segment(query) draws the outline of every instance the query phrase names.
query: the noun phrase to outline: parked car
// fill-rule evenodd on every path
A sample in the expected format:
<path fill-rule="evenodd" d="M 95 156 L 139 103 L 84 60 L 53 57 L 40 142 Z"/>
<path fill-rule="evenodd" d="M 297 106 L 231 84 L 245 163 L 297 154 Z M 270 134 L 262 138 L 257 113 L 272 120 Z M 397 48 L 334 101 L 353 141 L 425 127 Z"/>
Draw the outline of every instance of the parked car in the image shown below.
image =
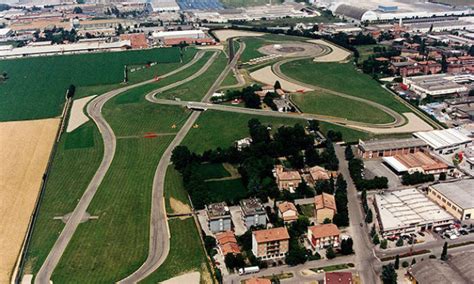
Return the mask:
<path fill-rule="evenodd" d="M 422 232 L 417 233 L 421 236 L 425 236 L 426 235 Z"/>

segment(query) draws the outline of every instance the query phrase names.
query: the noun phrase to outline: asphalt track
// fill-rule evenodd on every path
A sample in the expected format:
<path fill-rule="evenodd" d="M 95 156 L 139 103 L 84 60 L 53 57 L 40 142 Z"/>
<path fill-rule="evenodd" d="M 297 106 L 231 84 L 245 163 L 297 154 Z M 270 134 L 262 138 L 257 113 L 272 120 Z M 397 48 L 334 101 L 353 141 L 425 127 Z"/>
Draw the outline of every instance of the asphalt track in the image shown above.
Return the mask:
<path fill-rule="evenodd" d="M 98 189 L 113 160 L 116 147 L 116 138 L 114 132 L 101 113 L 103 106 L 112 98 L 120 94 L 133 88 L 155 82 L 157 81 L 154 79 L 113 90 L 97 97 L 87 105 L 87 112 L 96 124 L 102 136 L 104 147 L 104 154 L 100 165 L 95 174 L 74 210 L 71 214 L 61 233 L 37 274 L 35 278 L 35 283 L 42 284 L 49 284 L 52 273 L 57 265 L 86 211 L 90 203 Z M 161 78 L 165 78 L 182 71 L 186 69 L 194 64 L 203 57 L 204 53 L 200 50 L 191 61 L 179 68 L 171 72 L 161 76 Z"/>

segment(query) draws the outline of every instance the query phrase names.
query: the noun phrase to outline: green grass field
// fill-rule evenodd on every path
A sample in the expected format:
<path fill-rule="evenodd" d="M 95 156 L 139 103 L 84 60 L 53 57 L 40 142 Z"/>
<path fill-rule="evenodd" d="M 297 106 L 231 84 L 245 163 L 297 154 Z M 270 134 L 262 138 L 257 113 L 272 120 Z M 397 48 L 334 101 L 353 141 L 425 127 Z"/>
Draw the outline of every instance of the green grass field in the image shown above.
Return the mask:
<path fill-rule="evenodd" d="M 374 80 L 368 75 L 358 72 L 351 63 L 342 64 L 338 63 L 316 63 L 311 60 L 306 59 L 289 62 L 281 66 L 282 71 L 289 76 L 300 81 L 347 94 L 377 102 L 391 108 L 396 111 L 401 113 L 410 111 L 407 107 L 395 99 L 392 94 L 385 90 Z"/>
<path fill-rule="evenodd" d="M 356 47 L 359 52 L 360 56 L 359 58 L 359 62 L 362 62 L 368 59 L 370 55 L 374 54 L 373 48 L 378 46 L 383 47 L 383 45 L 379 45 L 376 44 L 372 45 L 361 45 Z"/>
<path fill-rule="evenodd" d="M 243 184 L 241 179 L 230 179 L 232 180 L 213 181 L 205 182 L 209 190 L 208 194 L 210 198 L 210 203 L 220 202 L 230 200 L 234 202 L 247 197 L 247 190 Z"/>
<path fill-rule="evenodd" d="M 193 218 L 187 218 L 185 219 L 170 219 L 169 222 L 171 237 L 170 251 L 168 256 L 164 263 L 156 271 L 143 281 L 140 283 L 157 283 L 188 272 L 196 271 L 201 273 L 201 279 L 202 283 L 211 283 L 209 269 L 204 249 L 199 238 L 199 233 L 194 222 Z"/>
<path fill-rule="evenodd" d="M 184 101 L 200 101 L 204 97 L 211 86 L 215 81 L 227 65 L 227 59 L 224 54 L 225 53 L 220 53 L 218 57 L 205 73 L 197 78 L 174 89 L 166 91 L 156 97 L 168 98 L 169 99 L 179 98 Z"/>
<path fill-rule="evenodd" d="M 173 198 L 185 204 L 189 204 L 188 195 L 184 188 L 182 177 L 178 171 L 174 169 L 174 166 L 170 165 L 167 170 L 165 178 L 165 197 L 166 211 L 169 213 L 174 213 L 174 211 L 171 207 L 170 202 L 170 198 Z"/>
<path fill-rule="evenodd" d="M 58 220 L 53 220 L 53 217 L 62 216 L 73 211 L 79 199 L 92 178 L 102 158 L 103 149 L 101 137 L 92 122 L 88 122 L 72 133 L 64 133 L 58 145 L 58 149 L 54 157 L 51 172 L 41 204 L 39 213 L 32 237 L 27 257 L 26 273 L 37 272 L 60 233 L 64 225 L 62 221 Z M 90 147 L 71 147 L 69 146 L 83 144 L 93 145 Z M 92 135 L 92 141 L 87 141 L 84 136 L 89 136 L 90 131 Z"/>
<path fill-rule="evenodd" d="M 238 82 L 233 72 L 229 72 L 229 73 L 223 81 L 221 85 L 223 87 L 231 86 L 237 84 L 238 84 Z"/>
<path fill-rule="evenodd" d="M 205 163 L 207 164 L 202 164 L 198 167 L 197 171 L 203 179 L 207 180 L 208 179 L 212 179 L 228 177 L 230 176 L 230 173 L 224 168 L 222 164 L 217 164 Z"/>
<path fill-rule="evenodd" d="M 309 92 L 302 94 L 293 94 L 291 97 L 292 100 L 303 112 L 338 117 L 345 118 L 350 120 L 371 123 L 388 123 L 393 121 L 392 117 L 384 112 L 374 107 L 364 103 L 341 97 L 335 96 L 330 94 L 314 92 Z"/>
<path fill-rule="evenodd" d="M 71 83 L 77 86 L 87 86 L 116 84 L 123 81 L 124 64 L 137 64 L 152 61 L 159 61 L 164 70 L 168 64 L 173 70 L 179 64 L 180 52 L 178 48 L 161 48 L 135 51 L 98 53 L 13 59 L 0 61 L 0 72 L 7 72 L 8 78 L 5 83 L 0 84 L 0 121 L 34 119 L 54 117 L 61 113 L 63 103 L 66 90 Z M 145 80 L 149 74 L 141 74 L 137 72 L 136 77 L 131 76 L 131 81 Z M 156 66 L 156 71 L 161 70 Z"/>

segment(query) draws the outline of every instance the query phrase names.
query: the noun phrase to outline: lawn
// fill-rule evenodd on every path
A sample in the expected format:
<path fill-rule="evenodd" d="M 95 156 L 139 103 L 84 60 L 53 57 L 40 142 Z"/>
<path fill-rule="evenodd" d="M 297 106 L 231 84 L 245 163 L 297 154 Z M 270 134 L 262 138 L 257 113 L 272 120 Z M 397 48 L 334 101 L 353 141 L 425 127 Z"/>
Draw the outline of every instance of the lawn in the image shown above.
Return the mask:
<path fill-rule="evenodd" d="M 314 208 L 315 210 L 314 204 L 306 204 L 304 205 L 299 205 L 301 206 L 302 214 L 310 218 L 312 217 L 316 217 L 315 216 Z"/>
<path fill-rule="evenodd" d="M 92 122 L 88 122 L 72 133 L 63 133 L 54 158 L 51 171 L 43 198 L 41 202 L 39 214 L 34 229 L 27 257 L 26 273 L 37 272 L 60 233 L 64 225 L 61 220 L 53 220 L 53 217 L 62 216 L 73 211 L 77 202 L 82 195 L 96 171 L 102 158 L 103 149 L 101 137 Z M 92 145 L 89 147 L 66 147 L 67 144 L 72 145 L 87 144 Z M 86 141 L 85 136 L 90 137 L 92 134 L 92 141 Z"/>
<path fill-rule="evenodd" d="M 293 94 L 291 97 L 292 100 L 303 112 L 344 118 L 355 121 L 380 124 L 392 122 L 393 118 L 384 112 L 376 108 L 365 103 L 356 101 L 346 98 L 340 97 L 322 92 L 309 92 L 302 94 Z"/>
<path fill-rule="evenodd" d="M 176 170 L 175 171 L 174 166 L 170 165 L 167 170 L 165 178 L 165 195 L 166 211 L 170 213 L 175 213 L 171 206 L 170 201 L 171 198 L 175 199 L 181 202 L 181 203 L 189 205 L 189 201 L 187 192 L 185 191 L 181 174 Z"/>
<path fill-rule="evenodd" d="M 374 47 L 383 47 L 383 45 L 374 44 L 372 45 L 361 45 L 356 47 L 360 54 L 359 61 L 360 62 L 364 61 L 368 59 L 370 55 L 374 54 L 374 50 L 373 52 Z"/>
<path fill-rule="evenodd" d="M 321 129 L 323 133 L 327 133 L 329 130 L 338 131 L 342 133 L 343 140 L 346 142 L 358 142 L 359 139 L 366 140 L 370 138 L 374 138 L 376 136 L 375 135 L 367 133 L 367 132 L 360 131 L 350 128 L 345 127 L 338 125 L 325 122 L 320 122 L 320 129 Z"/>
<path fill-rule="evenodd" d="M 230 173 L 224 168 L 222 164 L 218 164 L 216 163 L 214 164 L 210 163 L 206 163 L 200 165 L 197 170 L 198 174 L 200 174 L 202 178 L 206 180 L 209 179 L 215 179 L 219 178 L 230 177 Z"/>
<path fill-rule="evenodd" d="M 410 111 L 407 107 L 395 99 L 389 92 L 384 89 L 374 80 L 369 76 L 359 72 L 353 67 L 352 63 L 340 64 L 342 63 L 316 63 L 309 59 L 295 61 L 289 62 L 281 66 L 282 72 L 291 77 L 306 83 L 311 84 L 335 91 L 374 101 L 391 108 L 396 111 L 401 113 Z"/>
<path fill-rule="evenodd" d="M 326 272 L 328 272 L 340 270 L 352 268 L 354 267 L 354 264 L 352 263 L 346 263 L 342 264 L 338 264 L 329 266 L 315 268 L 311 268 L 312 271 L 317 272 L 320 270 L 322 270 Z"/>
<path fill-rule="evenodd" d="M 205 73 L 191 81 L 171 90 L 166 91 L 156 96 L 159 97 L 171 99 L 178 98 L 184 101 L 200 101 L 206 94 L 212 85 L 222 72 L 227 64 L 227 59 L 225 55 L 221 52 L 218 57 Z"/>
<path fill-rule="evenodd" d="M 135 51 L 113 52 L 23 58 L 0 61 L 0 71 L 8 73 L 8 79 L 0 85 L 0 121 L 34 119 L 54 117 L 60 115 L 66 90 L 71 83 L 77 86 L 108 85 L 123 82 L 124 64 L 144 64 L 149 61 L 158 61 L 156 69 L 166 71 L 167 67 L 173 69 L 180 64 L 180 52 L 178 48 L 160 48 Z M 131 82 L 148 79 L 150 74 L 141 74 L 137 72 L 136 77 L 131 76 Z"/>
<path fill-rule="evenodd" d="M 223 81 L 221 85 L 221 87 L 226 87 L 231 86 L 237 84 L 238 84 L 238 82 L 233 72 L 229 72 L 225 79 Z"/>
<path fill-rule="evenodd" d="M 231 201 L 231 203 L 236 203 L 234 202 L 247 197 L 247 190 L 243 184 L 241 179 L 230 179 L 232 180 L 213 181 L 205 182 L 209 190 L 208 193 L 211 203 L 218 202 L 227 201 Z"/>
<path fill-rule="evenodd" d="M 188 272 L 196 271 L 201 273 L 201 283 L 211 283 L 210 277 L 209 267 L 203 246 L 200 241 L 199 233 L 193 218 L 187 218 L 185 219 L 170 219 L 169 222 L 171 237 L 170 252 L 164 263 L 153 273 L 141 283 L 158 283 L 185 273 Z"/>

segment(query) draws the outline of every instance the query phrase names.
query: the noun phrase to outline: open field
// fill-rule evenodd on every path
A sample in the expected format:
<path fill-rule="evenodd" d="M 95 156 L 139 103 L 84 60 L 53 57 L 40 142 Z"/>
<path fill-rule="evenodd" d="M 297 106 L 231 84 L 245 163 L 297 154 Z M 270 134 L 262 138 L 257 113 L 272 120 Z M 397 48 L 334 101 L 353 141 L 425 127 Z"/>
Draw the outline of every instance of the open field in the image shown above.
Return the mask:
<path fill-rule="evenodd" d="M 320 57 L 316 57 L 313 61 L 320 62 L 338 62 L 346 60 L 351 54 L 352 53 L 328 41 L 327 41 L 319 39 L 317 40 L 308 40 L 308 42 L 327 46 L 331 49 L 331 52 L 327 54 Z"/>
<path fill-rule="evenodd" d="M 0 85 L 0 121 L 33 119 L 54 117 L 60 114 L 66 90 L 71 83 L 77 86 L 100 85 L 116 84 L 123 81 L 123 70 L 125 64 L 144 64 L 150 61 L 158 61 L 160 67 L 169 66 L 175 69 L 180 60 L 179 48 L 160 48 L 147 50 L 69 55 L 25 58 L 0 61 L 0 71 L 8 73 L 8 79 Z M 145 74 L 141 71 L 130 76 L 130 81 L 150 79 L 151 74 Z M 163 71 L 156 66 L 156 72 Z"/>
<path fill-rule="evenodd" d="M 295 83 L 286 80 L 276 75 L 273 71 L 271 66 L 267 66 L 251 73 L 250 72 L 250 77 L 254 80 L 258 82 L 262 83 L 266 85 L 273 86 L 277 80 L 279 81 L 283 90 L 290 92 L 305 91 L 303 92 L 313 91 L 313 90 Z"/>
<path fill-rule="evenodd" d="M 204 96 L 226 66 L 227 64 L 227 59 L 224 54 L 225 53 L 220 53 L 218 57 L 206 72 L 200 76 L 191 81 L 184 84 L 174 89 L 169 90 L 157 95 L 158 98 L 166 98 L 171 99 L 178 98 L 185 101 L 200 101 Z"/>
<path fill-rule="evenodd" d="M 392 122 L 393 118 L 386 113 L 373 106 L 357 101 L 342 97 L 335 96 L 330 94 L 315 92 L 308 92 L 303 94 L 299 93 L 291 95 L 291 99 L 303 112 L 344 118 L 355 121 L 380 124 Z"/>
<path fill-rule="evenodd" d="M 54 217 L 61 216 L 71 212 L 92 178 L 102 158 L 103 149 L 100 135 L 91 121 L 70 133 L 63 133 L 54 157 L 51 171 L 40 207 L 39 214 L 35 225 L 27 258 L 27 269 L 26 273 L 36 273 L 40 267 L 60 233 L 64 226 L 63 222 L 57 220 L 53 220 Z M 92 137 L 88 134 L 92 132 Z"/>
<path fill-rule="evenodd" d="M 385 90 L 374 80 L 370 76 L 360 73 L 353 67 L 351 63 L 342 64 L 338 63 L 315 63 L 310 59 L 306 59 L 289 62 L 281 66 L 281 71 L 288 76 L 302 82 L 354 96 L 364 98 L 384 105 L 400 113 L 407 112 L 411 112 L 408 108 L 395 99 L 389 92 Z"/>
<path fill-rule="evenodd" d="M 241 179 L 230 179 L 232 180 L 212 181 L 206 182 L 206 186 L 209 188 L 208 195 L 210 198 L 210 203 L 220 202 L 229 200 L 234 202 L 241 199 L 247 197 L 247 190 L 243 183 L 242 183 Z"/>
<path fill-rule="evenodd" d="M 184 213 L 184 211 L 189 212 L 190 208 L 189 201 L 187 193 L 184 188 L 182 178 L 179 172 L 171 165 L 170 165 L 167 170 L 165 178 L 165 197 L 166 211 L 169 213 Z"/>
<path fill-rule="evenodd" d="M 170 252 L 164 263 L 156 271 L 143 281 L 140 283 L 156 283 L 184 274 L 194 271 L 197 271 L 201 273 L 201 283 L 212 283 L 206 258 L 204 249 L 200 241 L 199 233 L 193 218 L 189 217 L 184 219 L 170 219 L 169 223 L 171 234 Z"/>
<path fill-rule="evenodd" d="M 382 45 L 375 44 L 371 45 L 361 45 L 356 47 L 359 53 L 359 63 L 368 59 L 370 55 L 374 54 L 374 50 L 373 52 L 374 47 L 385 47 Z"/>
<path fill-rule="evenodd" d="M 46 119 L 29 121 L 0 123 L 0 189 L 0 238 L 0 283 L 8 283 L 21 250 L 31 216 L 35 207 L 44 173 L 49 159 L 59 125 L 60 119 Z"/>

